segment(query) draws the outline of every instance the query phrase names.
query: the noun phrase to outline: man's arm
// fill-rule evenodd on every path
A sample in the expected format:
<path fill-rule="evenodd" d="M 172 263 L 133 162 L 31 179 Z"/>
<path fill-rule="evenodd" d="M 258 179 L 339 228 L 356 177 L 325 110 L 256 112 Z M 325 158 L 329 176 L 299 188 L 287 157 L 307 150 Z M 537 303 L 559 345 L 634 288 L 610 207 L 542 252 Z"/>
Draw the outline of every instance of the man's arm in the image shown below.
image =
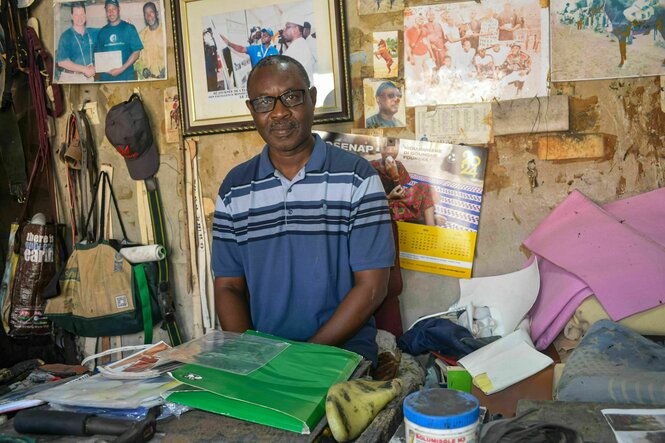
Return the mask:
<path fill-rule="evenodd" d="M 68 60 L 63 60 L 57 63 L 57 66 L 72 72 L 76 72 L 84 74 L 87 77 L 93 77 L 95 74 L 95 69 L 93 65 L 84 66 L 73 62 L 67 59 Z"/>
<path fill-rule="evenodd" d="M 241 333 L 253 328 L 248 304 L 246 296 L 246 281 L 244 277 L 217 277 L 214 282 L 215 310 L 219 319 L 221 326 L 224 331 L 237 332 Z"/>
<path fill-rule="evenodd" d="M 119 68 L 109 70 L 108 74 L 114 77 L 115 77 L 121 74 L 127 69 L 135 63 L 139 56 L 141 51 L 137 50 L 132 53 L 128 58 L 126 62 Z"/>
<path fill-rule="evenodd" d="M 223 41 L 230 47 L 236 51 L 242 53 L 247 53 L 247 47 L 243 46 L 230 42 L 228 38 L 227 38 L 221 34 L 219 34 Z"/>
<path fill-rule="evenodd" d="M 337 308 L 331 317 L 308 341 L 314 343 L 339 346 L 351 338 L 364 326 L 386 297 L 389 275 L 389 268 L 381 268 L 354 272 L 354 285 Z"/>

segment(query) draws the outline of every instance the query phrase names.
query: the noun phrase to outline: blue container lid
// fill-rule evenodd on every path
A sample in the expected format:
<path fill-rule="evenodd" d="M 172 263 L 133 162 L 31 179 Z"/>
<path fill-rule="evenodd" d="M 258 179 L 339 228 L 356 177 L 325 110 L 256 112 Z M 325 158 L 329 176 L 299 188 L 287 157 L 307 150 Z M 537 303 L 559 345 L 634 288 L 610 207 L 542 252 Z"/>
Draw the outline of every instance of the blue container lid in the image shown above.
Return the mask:
<path fill-rule="evenodd" d="M 473 424 L 478 420 L 480 411 L 478 400 L 470 394 L 461 391 L 438 388 L 433 388 L 412 393 L 404 399 L 404 416 L 412 423 L 419 426 L 432 429 L 451 429 L 462 428 Z"/>

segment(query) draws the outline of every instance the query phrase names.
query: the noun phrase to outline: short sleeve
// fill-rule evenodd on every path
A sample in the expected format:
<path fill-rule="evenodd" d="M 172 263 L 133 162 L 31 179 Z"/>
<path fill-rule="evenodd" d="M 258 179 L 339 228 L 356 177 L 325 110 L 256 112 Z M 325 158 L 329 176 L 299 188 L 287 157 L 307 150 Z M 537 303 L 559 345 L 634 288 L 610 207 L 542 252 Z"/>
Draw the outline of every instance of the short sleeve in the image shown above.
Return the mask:
<path fill-rule="evenodd" d="M 138 33 L 133 25 L 131 25 L 130 39 L 130 43 L 131 51 L 134 52 L 143 49 L 144 47 L 141 41 Z"/>
<path fill-rule="evenodd" d="M 60 36 L 57 48 L 56 55 L 56 63 L 66 60 L 71 60 L 71 57 L 69 53 L 69 48 L 67 44 L 67 36 L 68 34 L 66 30 Z"/>
<path fill-rule="evenodd" d="M 354 194 L 352 205 L 351 230 L 349 239 L 350 265 L 353 272 L 371 269 L 387 268 L 393 266 L 395 255 L 394 241 L 390 219 L 390 213 L 385 193 L 378 175 L 374 174 L 364 179 Z"/>
<path fill-rule="evenodd" d="M 212 246 L 212 269 L 214 277 L 239 277 L 244 276 L 244 272 L 241 259 L 240 248 L 238 244 L 234 226 L 232 213 L 229 209 L 228 202 L 218 194 L 213 220 L 212 231 L 213 235 Z"/>

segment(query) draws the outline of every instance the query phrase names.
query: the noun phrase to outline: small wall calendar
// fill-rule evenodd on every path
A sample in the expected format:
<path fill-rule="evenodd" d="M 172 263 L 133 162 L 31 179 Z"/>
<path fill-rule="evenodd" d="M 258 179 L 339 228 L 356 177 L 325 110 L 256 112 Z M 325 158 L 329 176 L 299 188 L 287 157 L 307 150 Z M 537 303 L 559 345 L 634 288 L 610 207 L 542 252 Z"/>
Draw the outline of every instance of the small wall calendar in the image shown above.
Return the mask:
<path fill-rule="evenodd" d="M 480 213 L 487 156 L 487 148 L 432 142 L 335 133 L 317 131 L 323 139 L 366 158 L 378 172 L 388 199 L 392 219 L 397 222 L 399 233 L 400 263 L 402 268 L 462 278 L 471 278 Z"/>

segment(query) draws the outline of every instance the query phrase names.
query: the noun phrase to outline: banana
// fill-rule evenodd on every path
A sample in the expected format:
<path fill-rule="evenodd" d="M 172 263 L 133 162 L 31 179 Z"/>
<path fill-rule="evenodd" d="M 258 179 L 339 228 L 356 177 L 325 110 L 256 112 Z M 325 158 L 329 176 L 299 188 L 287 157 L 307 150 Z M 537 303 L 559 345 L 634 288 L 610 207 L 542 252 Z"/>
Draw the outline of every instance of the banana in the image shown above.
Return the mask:
<path fill-rule="evenodd" d="M 381 410 L 395 397 L 402 391 L 402 382 L 399 378 L 388 381 L 374 381 L 357 379 L 339 383 L 330 387 L 325 402 L 326 415 L 333 437 L 339 442 L 345 442 L 359 436 Z"/>

